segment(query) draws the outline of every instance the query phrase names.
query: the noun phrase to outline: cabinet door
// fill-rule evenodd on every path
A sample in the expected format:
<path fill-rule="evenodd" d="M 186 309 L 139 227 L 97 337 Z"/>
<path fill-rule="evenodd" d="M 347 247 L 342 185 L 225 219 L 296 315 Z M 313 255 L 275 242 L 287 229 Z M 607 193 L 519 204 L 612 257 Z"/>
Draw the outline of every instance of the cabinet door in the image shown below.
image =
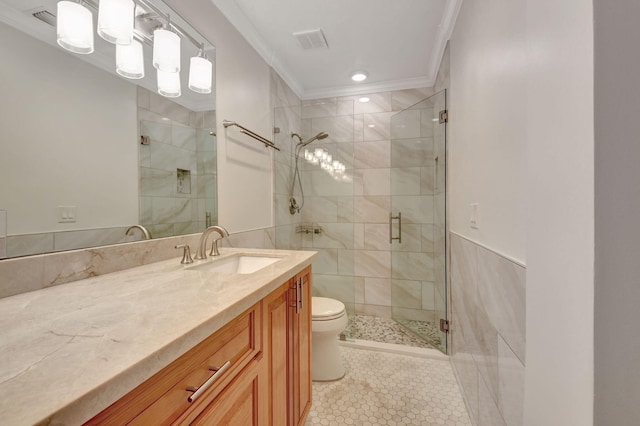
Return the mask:
<path fill-rule="evenodd" d="M 264 363 L 259 360 L 255 360 L 242 372 L 207 406 L 201 412 L 191 425 L 204 426 L 222 425 L 237 426 L 258 426 L 267 424 L 266 416 L 268 399 L 265 393 L 267 389 L 266 383 L 267 375 Z"/>
<path fill-rule="evenodd" d="M 276 426 L 283 426 L 289 424 L 288 419 L 289 396 L 290 396 L 288 380 L 288 320 L 290 284 L 293 281 L 288 281 L 264 300 L 264 305 L 266 317 L 263 321 L 265 325 L 265 349 L 269 356 L 269 382 L 270 408 L 269 416 L 271 420 L 270 424 Z"/>
<path fill-rule="evenodd" d="M 312 324 L 311 301 L 311 269 L 307 268 L 301 273 L 295 276 L 293 282 L 294 292 L 290 292 L 289 296 L 294 295 L 295 300 L 289 303 L 289 356 L 291 361 L 289 366 L 290 380 L 289 388 L 293 395 L 289 410 L 291 425 L 303 425 L 311 406 L 311 328 Z"/>

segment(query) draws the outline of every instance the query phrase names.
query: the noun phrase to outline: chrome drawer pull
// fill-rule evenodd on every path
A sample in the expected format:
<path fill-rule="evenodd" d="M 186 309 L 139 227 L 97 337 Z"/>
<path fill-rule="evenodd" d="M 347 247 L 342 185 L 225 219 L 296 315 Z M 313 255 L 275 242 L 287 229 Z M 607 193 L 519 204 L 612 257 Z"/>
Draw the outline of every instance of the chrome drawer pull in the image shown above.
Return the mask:
<path fill-rule="evenodd" d="M 228 361 L 222 365 L 223 366 L 216 370 L 215 368 L 211 367 L 209 369 L 216 372 L 202 385 L 197 389 L 190 386 L 185 390 L 195 392 L 188 398 L 188 402 L 193 402 L 209 387 L 230 367 L 231 363 L 232 362 Z"/>

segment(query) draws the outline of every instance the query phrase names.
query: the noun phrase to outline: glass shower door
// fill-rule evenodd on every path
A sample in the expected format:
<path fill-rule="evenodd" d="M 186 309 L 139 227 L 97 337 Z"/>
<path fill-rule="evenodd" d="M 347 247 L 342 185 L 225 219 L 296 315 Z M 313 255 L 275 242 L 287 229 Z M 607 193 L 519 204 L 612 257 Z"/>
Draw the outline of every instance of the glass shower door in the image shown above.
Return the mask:
<path fill-rule="evenodd" d="M 391 119 L 391 210 L 389 220 L 392 268 L 391 275 L 391 301 L 393 318 L 433 346 L 446 353 L 446 334 L 440 331 L 440 319 L 447 319 L 446 259 L 446 120 L 440 118 L 441 112 L 446 110 L 446 92 L 442 91 L 394 115 Z"/>

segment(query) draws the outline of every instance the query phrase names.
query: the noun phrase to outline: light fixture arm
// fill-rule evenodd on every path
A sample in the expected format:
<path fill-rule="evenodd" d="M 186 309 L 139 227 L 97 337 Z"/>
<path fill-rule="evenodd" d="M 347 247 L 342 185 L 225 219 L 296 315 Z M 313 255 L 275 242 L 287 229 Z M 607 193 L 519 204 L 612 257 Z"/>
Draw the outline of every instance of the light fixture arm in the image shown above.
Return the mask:
<path fill-rule="evenodd" d="M 164 12 L 147 0 L 133 0 L 134 3 L 152 12 L 141 16 L 146 17 L 152 17 L 155 15 L 167 21 L 167 28 L 175 32 L 198 48 L 204 48 L 204 43 L 197 40 L 176 23 L 170 21 L 170 15 Z M 81 4 L 85 4 L 95 10 L 98 11 L 98 3 L 93 0 L 72 0 L 75 2 Z M 142 43 L 149 44 L 151 40 L 137 32 L 134 34 Z"/>
<path fill-rule="evenodd" d="M 189 41 L 198 48 L 205 45 L 203 42 L 199 42 L 186 31 L 178 25 L 170 21 L 170 15 L 163 12 L 153 4 L 147 0 L 133 0 L 135 3 L 140 5 L 148 10 L 150 10 L 155 13 L 160 17 L 164 18 L 167 22 L 167 29 L 173 30 L 181 36 Z"/>

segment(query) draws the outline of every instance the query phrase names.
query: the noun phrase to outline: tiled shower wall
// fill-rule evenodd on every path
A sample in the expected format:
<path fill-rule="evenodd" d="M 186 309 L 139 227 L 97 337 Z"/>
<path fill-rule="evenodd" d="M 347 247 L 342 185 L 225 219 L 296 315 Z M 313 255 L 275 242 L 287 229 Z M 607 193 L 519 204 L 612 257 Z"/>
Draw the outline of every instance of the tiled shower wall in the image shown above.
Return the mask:
<path fill-rule="evenodd" d="M 522 426 L 525 362 L 525 267 L 455 233 L 450 233 L 451 253 L 451 348 L 452 362 L 473 424 L 483 426 Z"/>
<path fill-rule="evenodd" d="M 216 111 L 194 112 L 144 88 L 138 87 L 138 112 L 140 136 L 149 136 L 149 145 L 139 144 L 140 180 L 140 223 L 149 229 L 153 237 L 160 237 L 192 233 L 204 230 L 208 214 L 211 224 L 217 224 L 216 189 L 217 185 L 216 164 L 216 138 L 215 134 L 216 118 Z"/>
<path fill-rule="evenodd" d="M 6 225 L 6 210 L 0 210 L 0 259 L 6 258 L 7 254 L 6 253 L 6 238 L 7 234 Z"/>
<path fill-rule="evenodd" d="M 386 317 L 392 316 L 392 288 L 402 277 L 392 277 L 392 263 L 398 272 L 407 266 L 402 263 L 414 258 L 408 253 L 392 254 L 388 242 L 388 216 L 391 211 L 391 170 L 392 166 L 391 119 L 393 115 L 433 94 L 432 88 L 426 88 L 367 94 L 371 102 L 359 103 L 356 96 L 303 101 L 300 111 L 302 137 L 307 138 L 321 132 L 328 132 L 329 138 L 309 144 L 308 149 L 324 148 L 336 159 L 347 165 L 346 178 L 336 180 L 327 172 L 301 158 L 302 178 L 305 195 L 305 204 L 299 218 L 289 220 L 322 228 L 321 234 L 303 233 L 291 235 L 290 243 L 318 251 L 320 255 L 314 265 L 314 294 L 343 300 L 350 312 Z M 417 297 L 421 309 L 425 300 L 433 304 L 433 290 L 424 292 L 422 283 L 418 283 L 418 296 L 411 294 L 412 299 Z M 408 209 L 421 209 L 420 196 L 412 200 L 406 199 Z M 421 267 L 425 262 L 418 258 L 415 263 Z M 278 200 L 280 210 L 286 200 Z"/>

